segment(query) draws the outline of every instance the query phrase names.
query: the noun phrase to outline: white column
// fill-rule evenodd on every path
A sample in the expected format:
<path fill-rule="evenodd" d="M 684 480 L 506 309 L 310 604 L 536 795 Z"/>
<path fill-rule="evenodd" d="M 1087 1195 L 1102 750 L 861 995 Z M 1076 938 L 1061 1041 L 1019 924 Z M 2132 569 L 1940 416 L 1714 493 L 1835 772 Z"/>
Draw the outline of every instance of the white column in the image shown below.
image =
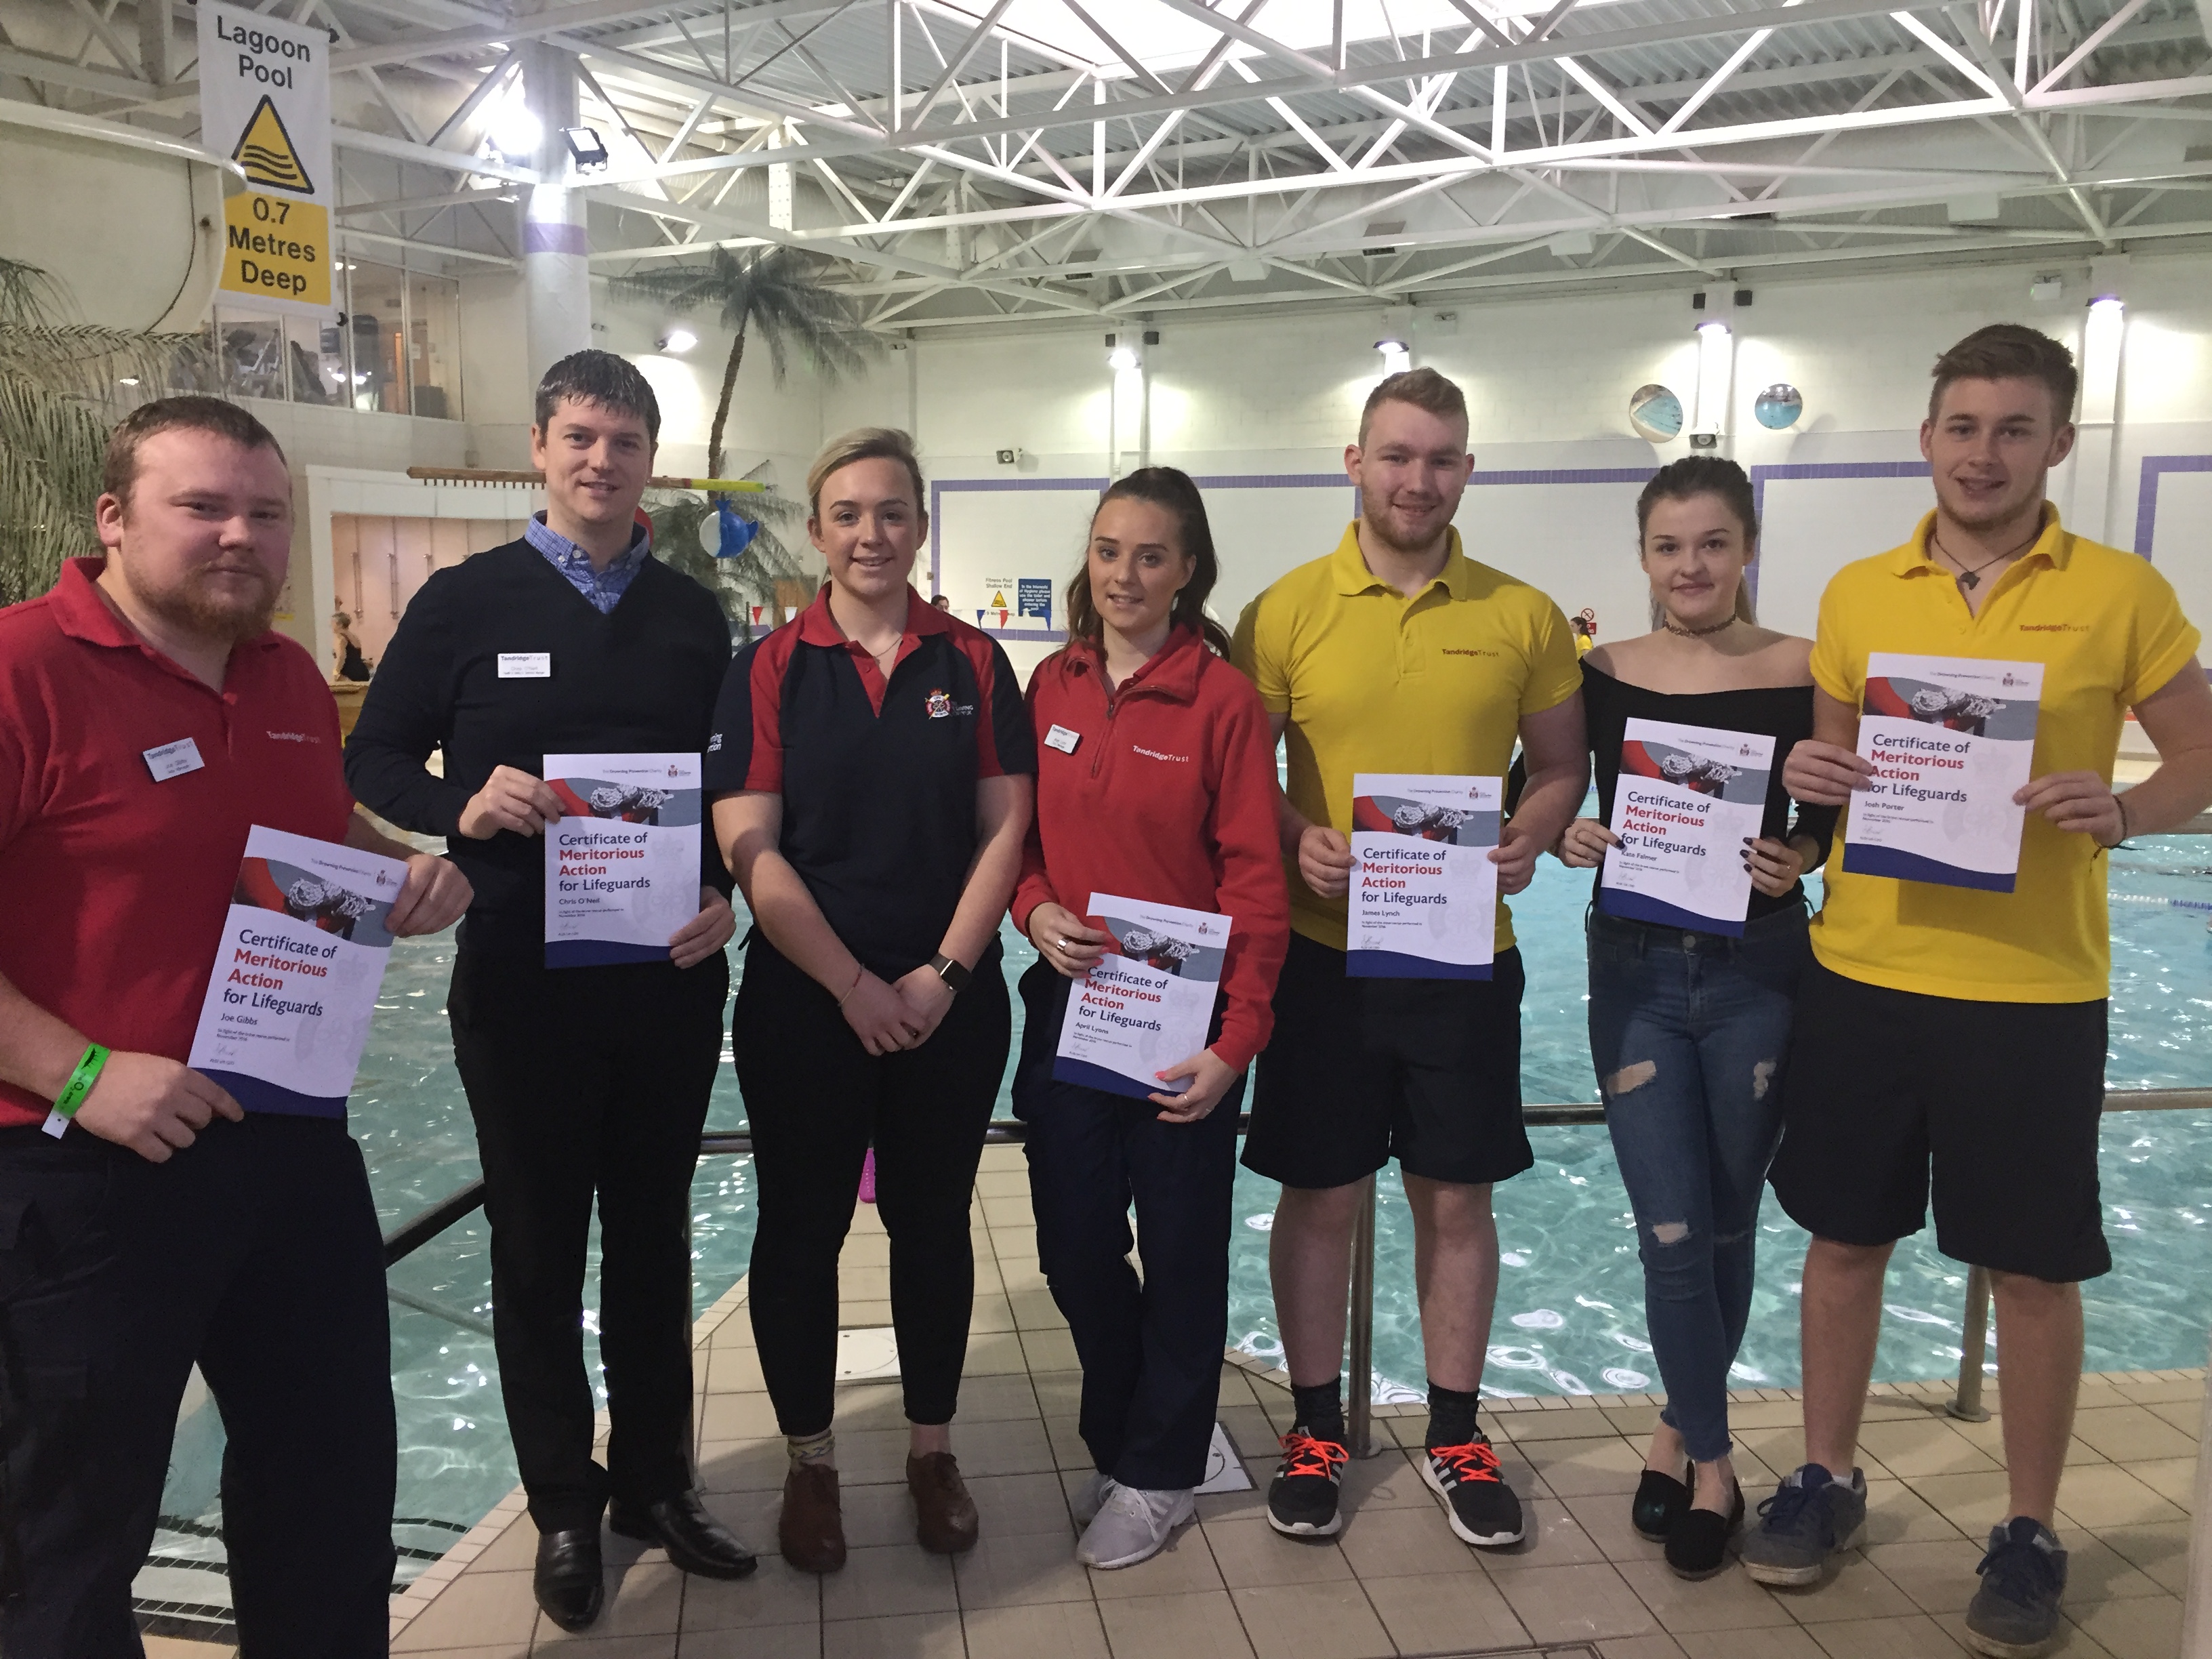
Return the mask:
<path fill-rule="evenodd" d="M 521 71 L 527 105 L 543 127 L 537 162 L 542 182 L 529 188 L 523 226 L 529 368 L 532 387 L 553 363 L 592 344 L 586 238 L 583 200 L 569 189 L 573 165 L 562 129 L 577 125 L 577 72 L 574 57 L 540 40 L 517 46 L 525 55 Z"/>
<path fill-rule="evenodd" d="M 2080 368 L 2081 380 L 2067 521 L 2075 532 L 2106 544 L 2112 543 L 2111 512 L 2118 423 L 2118 386 L 2125 331 L 2125 307 L 2117 294 L 2107 293 L 2092 299 L 2083 326 Z"/>
<path fill-rule="evenodd" d="M 1715 318 L 1698 324 L 1697 331 L 1699 347 L 1695 396 L 1696 407 L 1691 428 L 1693 453 L 1722 453 L 1726 452 L 1735 343 L 1729 322 Z M 1710 444 L 1698 444 L 1698 438 L 1711 439 Z"/>

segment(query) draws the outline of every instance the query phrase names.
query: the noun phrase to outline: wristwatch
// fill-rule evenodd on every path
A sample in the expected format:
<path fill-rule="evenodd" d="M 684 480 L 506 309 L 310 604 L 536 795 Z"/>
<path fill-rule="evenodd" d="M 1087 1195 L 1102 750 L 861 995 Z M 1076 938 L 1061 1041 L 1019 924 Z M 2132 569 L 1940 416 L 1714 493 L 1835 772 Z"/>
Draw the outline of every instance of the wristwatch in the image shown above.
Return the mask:
<path fill-rule="evenodd" d="M 971 977 L 970 970 L 946 954 L 939 953 L 928 965 L 955 995 L 964 989 Z"/>

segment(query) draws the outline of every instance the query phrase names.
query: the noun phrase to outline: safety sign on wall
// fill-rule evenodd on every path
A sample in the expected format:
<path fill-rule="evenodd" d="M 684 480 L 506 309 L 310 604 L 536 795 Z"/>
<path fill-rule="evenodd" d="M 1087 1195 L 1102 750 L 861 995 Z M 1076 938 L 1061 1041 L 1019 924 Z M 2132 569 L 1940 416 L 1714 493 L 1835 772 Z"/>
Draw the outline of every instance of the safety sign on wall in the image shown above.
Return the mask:
<path fill-rule="evenodd" d="M 224 258 L 219 289 L 225 295 L 251 298 L 264 308 L 326 317 L 333 311 L 331 222 L 336 197 L 331 139 L 328 30 L 299 26 L 215 0 L 202 0 L 198 8 L 203 147 L 236 161 L 246 173 L 246 189 L 225 201 Z"/>

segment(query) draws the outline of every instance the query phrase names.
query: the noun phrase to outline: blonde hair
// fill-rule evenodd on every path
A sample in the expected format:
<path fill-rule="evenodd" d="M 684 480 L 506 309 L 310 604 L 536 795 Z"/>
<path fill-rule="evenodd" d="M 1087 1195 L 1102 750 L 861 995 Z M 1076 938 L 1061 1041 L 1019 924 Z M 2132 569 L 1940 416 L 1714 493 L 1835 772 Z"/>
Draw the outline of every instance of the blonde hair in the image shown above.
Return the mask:
<path fill-rule="evenodd" d="M 845 433 L 828 444 L 813 461 L 805 478 L 811 513 L 818 517 L 820 492 L 826 480 L 837 471 L 864 459 L 882 459 L 896 461 L 905 468 L 913 483 L 917 512 L 926 510 L 926 487 L 912 437 L 902 429 L 867 426 Z"/>

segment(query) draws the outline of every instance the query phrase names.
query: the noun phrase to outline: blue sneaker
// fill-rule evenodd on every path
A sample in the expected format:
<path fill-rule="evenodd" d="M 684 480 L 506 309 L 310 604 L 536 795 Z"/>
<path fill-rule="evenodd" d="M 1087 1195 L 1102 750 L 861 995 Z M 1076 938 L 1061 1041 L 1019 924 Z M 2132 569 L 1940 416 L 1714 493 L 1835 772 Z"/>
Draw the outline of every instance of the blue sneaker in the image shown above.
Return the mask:
<path fill-rule="evenodd" d="M 1769 1585 L 1801 1586 L 1819 1582 L 1830 1556 L 1858 1545 L 1864 1533 L 1866 1489 L 1863 1472 L 1854 1469 L 1848 1483 L 1837 1480 L 1824 1467 L 1808 1463 L 1784 1479 L 1773 1496 L 1759 1504 L 1759 1526 L 1745 1535 L 1741 1548 L 1741 1563 L 1753 1579 Z"/>
<path fill-rule="evenodd" d="M 2021 1516 L 1992 1530 L 1987 1553 L 1977 1568 L 1982 1581 L 1966 1613 L 1968 1640 L 1975 1650 L 1995 1659 L 2033 1659 L 2051 1646 L 2060 1628 L 2059 1606 L 2066 1582 L 2068 1556 L 2049 1528 Z"/>

